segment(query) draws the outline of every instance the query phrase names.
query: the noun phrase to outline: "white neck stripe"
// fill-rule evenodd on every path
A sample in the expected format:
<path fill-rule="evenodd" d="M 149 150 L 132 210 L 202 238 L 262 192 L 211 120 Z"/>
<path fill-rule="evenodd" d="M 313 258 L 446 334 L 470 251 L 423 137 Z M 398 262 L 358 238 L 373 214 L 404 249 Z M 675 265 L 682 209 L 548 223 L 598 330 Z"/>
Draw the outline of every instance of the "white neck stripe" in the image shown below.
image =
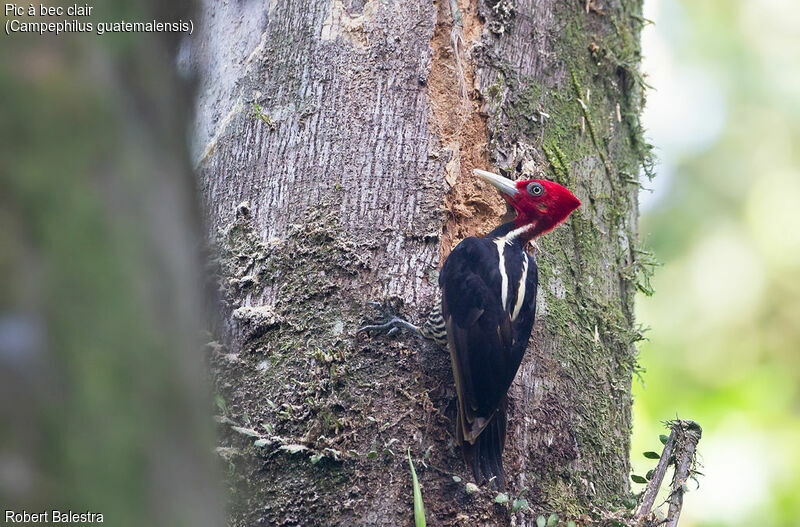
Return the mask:
<path fill-rule="evenodd" d="M 499 261 L 499 269 L 501 276 L 501 296 L 502 308 L 505 312 L 507 308 L 508 295 L 509 291 L 508 278 L 505 266 L 505 259 L 504 250 L 506 245 L 509 245 L 521 235 L 534 227 L 534 224 L 528 224 L 517 228 L 502 236 L 493 240 L 498 249 Z M 520 285 L 522 296 L 524 296 L 524 288 L 525 276 L 527 272 L 527 258 L 525 257 L 523 265 L 523 273 L 522 280 Z M 518 290 L 518 296 L 514 311 L 513 321 L 521 308 L 520 290 Z"/>
<path fill-rule="evenodd" d="M 494 243 L 498 243 L 501 241 L 505 244 L 511 244 L 515 240 L 521 235 L 529 230 L 534 228 L 536 224 L 527 224 L 513 230 L 501 237 L 496 239 Z"/>
<path fill-rule="evenodd" d="M 507 242 L 502 236 L 501 238 L 495 239 L 494 242 L 497 245 L 499 258 L 499 268 L 501 276 L 501 306 L 503 311 L 506 311 L 506 306 L 508 294 L 508 278 L 505 267 L 504 249 Z"/>
<path fill-rule="evenodd" d="M 511 318 L 512 322 L 516 320 L 523 305 L 526 292 L 526 284 L 528 268 L 528 262 L 529 258 L 527 254 L 523 253 L 523 266 L 520 281 L 518 287 L 516 303 Z"/>

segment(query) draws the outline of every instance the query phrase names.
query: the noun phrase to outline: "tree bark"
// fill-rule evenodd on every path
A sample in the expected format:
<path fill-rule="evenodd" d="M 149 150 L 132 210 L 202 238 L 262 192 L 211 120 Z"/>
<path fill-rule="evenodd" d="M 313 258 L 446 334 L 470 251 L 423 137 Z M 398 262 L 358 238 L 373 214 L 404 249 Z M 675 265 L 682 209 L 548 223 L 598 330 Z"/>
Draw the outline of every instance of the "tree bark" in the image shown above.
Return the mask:
<path fill-rule="evenodd" d="M 411 477 L 403 453 L 410 447 L 422 485 L 430 525 L 535 524 L 536 515 L 555 512 L 574 520 L 590 510 L 590 505 L 621 501 L 628 493 L 631 379 L 635 366 L 633 293 L 645 277 L 636 257 L 637 173 L 648 155 L 640 137 L 641 86 L 638 80 L 640 2 L 564 2 L 552 0 L 449 2 L 307 0 L 223 5 L 205 2 L 206 23 L 192 49 L 204 77 L 198 109 L 196 158 L 211 239 L 218 245 L 222 316 L 217 333 L 221 342 L 212 358 L 222 423 L 219 453 L 230 463 L 231 525 L 411 525 L 412 517 Z M 364 321 L 366 300 L 389 298 L 407 315 L 420 322 L 437 295 L 436 276 L 441 260 L 463 236 L 486 233 L 501 220 L 502 200 L 471 177 L 472 167 L 500 170 L 513 177 L 544 177 L 567 185 L 584 205 L 534 250 L 541 273 L 537 320 L 531 346 L 512 387 L 505 463 L 512 501 L 498 506 L 488 489 L 467 493 L 469 475 L 453 442 L 454 390 L 447 352 L 408 337 L 357 339 L 354 330 Z M 520 492 L 531 508 L 511 512 L 511 503 Z"/>

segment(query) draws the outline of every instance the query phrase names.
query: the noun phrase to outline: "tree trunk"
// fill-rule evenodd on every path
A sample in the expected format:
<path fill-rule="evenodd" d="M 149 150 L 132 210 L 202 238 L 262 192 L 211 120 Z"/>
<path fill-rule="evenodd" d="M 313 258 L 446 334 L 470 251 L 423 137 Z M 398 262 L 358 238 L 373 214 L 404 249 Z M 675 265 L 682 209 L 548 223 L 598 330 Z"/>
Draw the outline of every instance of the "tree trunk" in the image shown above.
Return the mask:
<path fill-rule="evenodd" d="M 647 153 L 640 139 L 639 2 L 565 2 L 554 0 L 451 2 L 303 0 L 283 4 L 205 2 L 206 25 L 194 47 L 194 60 L 205 70 L 197 122 L 197 162 L 211 238 L 218 245 L 223 311 L 213 363 L 222 427 L 220 454 L 230 463 L 231 525 L 411 525 L 412 495 L 406 449 L 415 457 L 430 525 L 533 524 L 538 514 L 555 512 L 573 520 L 591 509 L 589 505 L 621 501 L 628 493 L 631 376 L 635 367 L 633 294 L 642 276 L 635 255 L 637 175 Z M 544 177 L 572 188 L 584 205 L 534 250 L 541 274 L 537 318 L 532 343 L 512 388 L 505 462 L 512 502 L 520 491 L 532 510 L 494 504 L 496 492 L 466 492 L 470 475 L 453 443 L 454 389 L 447 352 L 412 337 L 356 338 L 355 329 L 365 320 L 367 300 L 390 298 L 406 316 L 421 322 L 437 294 L 436 277 L 442 259 L 465 235 L 483 234 L 499 223 L 504 208 L 498 196 L 471 177 L 472 167 L 503 171 L 512 177 Z"/>

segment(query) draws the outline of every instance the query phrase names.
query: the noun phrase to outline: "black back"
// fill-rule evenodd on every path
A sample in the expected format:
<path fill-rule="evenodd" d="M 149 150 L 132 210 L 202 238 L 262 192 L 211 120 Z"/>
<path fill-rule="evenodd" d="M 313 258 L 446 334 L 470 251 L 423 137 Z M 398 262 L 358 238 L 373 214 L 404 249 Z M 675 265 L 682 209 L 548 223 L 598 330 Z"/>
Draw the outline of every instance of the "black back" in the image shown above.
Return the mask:
<path fill-rule="evenodd" d="M 502 244 L 507 296 L 505 306 L 502 302 L 503 280 L 497 238 L 508 233 L 513 227 L 505 226 L 497 229 L 485 238 L 470 237 L 464 240 L 451 252 L 442 268 L 439 281 L 443 294 L 442 309 L 447 329 L 448 340 L 459 399 L 460 419 L 464 437 L 460 438 L 472 443 L 496 412 L 517 372 L 529 340 L 534 322 L 538 272 L 535 262 L 524 250 L 518 239 Z M 524 297 L 516 317 L 512 321 L 525 262 L 527 262 L 527 275 L 524 281 Z"/>

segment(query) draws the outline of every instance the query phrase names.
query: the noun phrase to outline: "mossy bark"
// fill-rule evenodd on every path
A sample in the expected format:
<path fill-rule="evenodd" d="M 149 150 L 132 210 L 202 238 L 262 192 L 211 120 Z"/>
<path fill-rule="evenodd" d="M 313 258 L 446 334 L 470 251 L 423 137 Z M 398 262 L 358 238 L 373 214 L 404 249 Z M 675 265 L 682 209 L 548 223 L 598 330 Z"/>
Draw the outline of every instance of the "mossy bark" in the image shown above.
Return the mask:
<path fill-rule="evenodd" d="M 305 0 L 263 10 L 207 2 L 207 29 L 194 47 L 194 60 L 206 70 L 199 107 L 197 161 L 211 238 L 218 246 L 223 311 L 213 363 L 220 415 L 220 454 L 230 464 L 231 525 L 411 525 L 412 517 L 411 477 L 403 453 L 410 447 L 420 478 L 430 525 L 533 524 L 537 514 L 556 512 L 570 519 L 591 511 L 591 505 L 617 505 L 628 493 L 631 378 L 635 367 L 633 295 L 642 274 L 636 261 L 636 177 L 647 153 L 640 141 L 638 63 L 639 2 L 595 4 L 546 0 L 460 4 L 467 28 L 471 12 L 483 26 L 462 65 L 470 79 L 469 104 L 442 96 L 442 71 L 458 75 L 454 51 L 443 48 L 440 30 L 453 24 L 449 3 Z M 364 321 L 366 300 L 389 298 L 409 316 L 420 321 L 435 296 L 443 230 L 467 215 L 478 224 L 495 222 L 495 211 L 463 190 L 473 184 L 466 167 L 484 157 L 513 177 L 537 175 L 568 185 L 585 204 L 567 223 L 546 237 L 535 252 L 541 272 L 538 315 L 532 344 L 512 389 L 506 464 L 513 494 L 523 491 L 531 510 L 512 512 L 487 489 L 466 493 L 469 476 L 451 439 L 454 393 L 447 353 L 414 338 L 358 339 L 354 330 Z M 479 113 L 467 136 L 442 125 L 442 120 L 466 110 Z M 462 197 L 457 215 L 443 208 L 452 183 Z M 482 143 L 474 138 L 482 122 L 486 129 Z"/>
<path fill-rule="evenodd" d="M 558 511 L 579 512 L 589 503 L 619 499 L 628 490 L 631 380 L 636 363 L 634 342 L 640 338 L 633 319 L 633 294 L 648 276 L 638 267 L 636 237 L 638 175 L 649 154 L 640 137 L 639 116 L 642 88 L 638 71 L 638 36 L 641 23 L 639 2 L 605 2 L 600 10 L 595 3 L 530 1 L 514 4 L 512 17 L 496 16 L 502 2 L 486 6 L 486 16 L 502 35 L 488 41 L 475 53 L 480 86 L 486 97 L 493 161 L 511 175 L 518 173 L 551 179 L 570 187 L 584 204 L 564 225 L 542 240 L 536 256 L 540 271 L 540 291 L 533 345 L 512 389 L 511 456 L 518 464 L 519 484 L 531 486 L 543 503 Z"/>

